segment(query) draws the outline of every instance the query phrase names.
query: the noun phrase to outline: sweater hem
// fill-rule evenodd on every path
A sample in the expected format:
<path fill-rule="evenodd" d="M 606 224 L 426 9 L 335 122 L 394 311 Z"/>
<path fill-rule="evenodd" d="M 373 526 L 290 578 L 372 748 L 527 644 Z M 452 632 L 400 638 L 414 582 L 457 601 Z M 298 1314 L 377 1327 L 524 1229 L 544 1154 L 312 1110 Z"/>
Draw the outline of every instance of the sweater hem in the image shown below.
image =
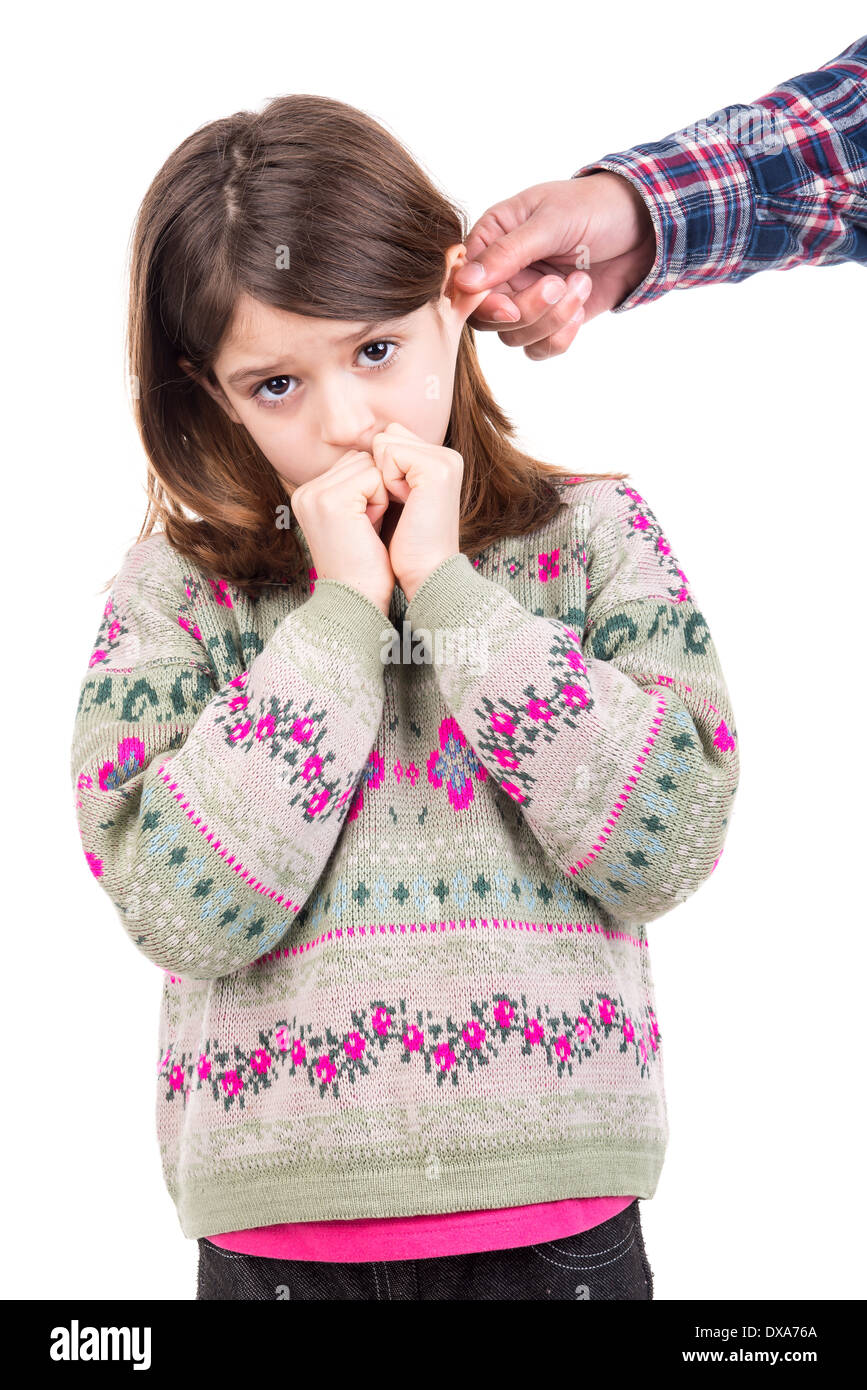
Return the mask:
<path fill-rule="evenodd" d="M 194 1239 L 248 1228 L 291 1222 L 400 1217 L 493 1209 L 583 1197 L 632 1196 L 648 1199 L 654 1197 L 664 1160 L 663 1150 L 643 1148 L 571 1148 L 562 1146 L 527 1155 L 511 1153 L 435 1165 L 434 1159 L 408 1170 L 365 1167 L 336 1175 L 276 1165 L 260 1171 L 239 1172 L 232 1177 L 184 1184 L 173 1196 L 184 1237 Z"/>

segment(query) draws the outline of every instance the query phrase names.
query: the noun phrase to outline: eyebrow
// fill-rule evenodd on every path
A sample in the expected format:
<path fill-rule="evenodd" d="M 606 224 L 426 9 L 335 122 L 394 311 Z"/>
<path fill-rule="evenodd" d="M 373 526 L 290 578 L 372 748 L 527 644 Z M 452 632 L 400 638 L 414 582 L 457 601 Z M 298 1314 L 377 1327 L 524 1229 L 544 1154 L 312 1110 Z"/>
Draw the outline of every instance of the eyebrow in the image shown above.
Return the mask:
<path fill-rule="evenodd" d="M 251 379 L 261 378 L 265 379 L 279 374 L 285 362 L 258 367 L 242 368 L 234 372 L 227 377 L 228 384 L 233 385 L 240 384 Z M 350 341 L 368 337 L 374 328 L 392 327 L 405 320 L 396 320 L 375 319 L 366 322 L 359 328 L 335 340 L 336 344 L 342 344 Z"/>

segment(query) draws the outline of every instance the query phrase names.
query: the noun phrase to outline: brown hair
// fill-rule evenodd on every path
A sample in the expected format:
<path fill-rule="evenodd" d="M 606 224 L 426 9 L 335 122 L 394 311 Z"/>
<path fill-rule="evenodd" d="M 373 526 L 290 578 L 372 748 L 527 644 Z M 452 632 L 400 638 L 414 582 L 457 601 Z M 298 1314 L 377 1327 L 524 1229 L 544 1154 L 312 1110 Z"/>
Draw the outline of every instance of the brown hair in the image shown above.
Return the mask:
<path fill-rule="evenodd" d="M 293 94 L 272 99 L 260 113 L 241 111 L 196 129 L 168 158 L 149 187 L 138 211 L 132 243 L 126 348 L 135 419 L 148 461 L 148 505 L 138 542 L 161 521 L 169 544 L 215 578 L 224 578 L 255 599 L 265 584 L 281 583 L 304 562 L 293 530 L 277 527 L 275 510 L 290 500 L 278 475 L 245 428 L 234 423 L 205 389 L 177 363 L 180 356 L 216 386 L 212 367 L 240 294 L 297 314 L 352 321 L 402 317 L 439 298 L 446 270 L 445 250 L 468 236 L 465 217 L 438 189 L 399 142 L 363 111 L 319 95 Z M 472 327 L 464 325 L 457 354 L 453 400 L 445 443 L 464 458 L 459 547 L 472 558 L 503 534 L 523 535 L 551 518 L 561 501 L 547 480 L 567 477 L 564 470 L 529 457 L 510 441 L 516 430 L 494 399 L 479 367 Z M 291 275 L 277 265 L 279 247 L 290 247 Z M 605 473 L 581 477 L 623 479 L 629 474 Z"/>

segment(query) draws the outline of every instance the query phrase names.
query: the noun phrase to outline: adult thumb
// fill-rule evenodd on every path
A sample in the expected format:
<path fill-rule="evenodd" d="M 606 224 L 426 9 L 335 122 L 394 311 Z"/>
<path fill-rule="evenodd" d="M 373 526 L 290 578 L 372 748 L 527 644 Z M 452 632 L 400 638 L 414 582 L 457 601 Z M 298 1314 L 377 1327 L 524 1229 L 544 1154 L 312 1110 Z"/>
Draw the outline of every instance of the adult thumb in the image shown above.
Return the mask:
<path fill-rule="evenodd" d="M 501 235 L 467 259 L 454 273 L 454 280 L 458 288 L 471 293 L 490 288 L 506 281 L 519 271 L 550 253 L 550 228 L 546 234 L 544 221 L 533 214 L 517 227 Z"/>

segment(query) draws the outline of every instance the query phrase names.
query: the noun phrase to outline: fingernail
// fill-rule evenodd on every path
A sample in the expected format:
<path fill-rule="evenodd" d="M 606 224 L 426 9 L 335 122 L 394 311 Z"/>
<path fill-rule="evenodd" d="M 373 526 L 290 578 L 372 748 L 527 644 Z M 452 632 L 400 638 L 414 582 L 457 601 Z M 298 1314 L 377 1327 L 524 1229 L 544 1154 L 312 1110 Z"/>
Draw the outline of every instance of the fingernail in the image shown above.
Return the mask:
<path fill-rule="evenodd" d="M 547 303 L 553 304 L 559 301 L 567 291 L 564 282 L 548 281 L 542 286 L 542 296 Z"/>
<path fill-rule="evenodd" d="M 460 268 L 456 274 L 460 275 L 461 279 L 464 284 L 477 284 L 484 278 L 485 274 L 484 268 L 476 262 L 470 262 Z"/>
<path fill-rule="evenodd" d="M 498 308 L 492 317 L 497 321 L 502 321 L 517 322 L 521 316 L 516 307 Z"/>

